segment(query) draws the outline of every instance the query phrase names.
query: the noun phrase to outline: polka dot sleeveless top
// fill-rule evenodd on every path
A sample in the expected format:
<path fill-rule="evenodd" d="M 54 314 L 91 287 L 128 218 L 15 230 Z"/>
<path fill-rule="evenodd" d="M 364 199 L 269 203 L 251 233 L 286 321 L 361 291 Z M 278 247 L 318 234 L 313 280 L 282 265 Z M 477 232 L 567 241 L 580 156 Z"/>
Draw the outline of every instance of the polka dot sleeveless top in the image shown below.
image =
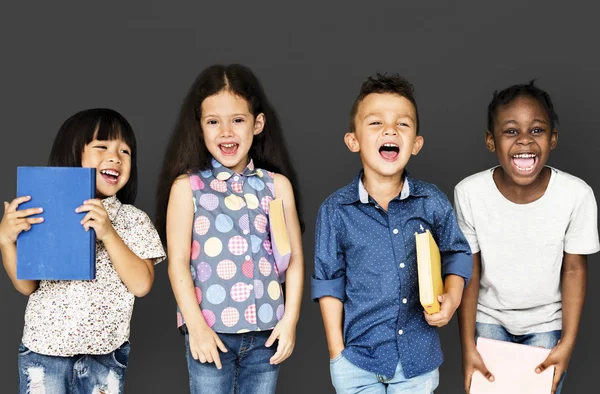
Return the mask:
<path fill-rule="evenodd" d="M 252 160 L 240 175 L 213 159 L 211 169 L 190 174 L 189 178 L 193 194 L 194 210 L 190 267 L 195 286 L 196 296 L 206 322 L 214 331 L 222 333 L 239 333 L 272 329 L 283 316 L 284 310 L 283 296 L 271 246 L 268 213 L 269 202 L 274 198 L 273 173 L 254 168 Z M 178 310 L 178 326 L 185 324 L 182 315 Z"/>

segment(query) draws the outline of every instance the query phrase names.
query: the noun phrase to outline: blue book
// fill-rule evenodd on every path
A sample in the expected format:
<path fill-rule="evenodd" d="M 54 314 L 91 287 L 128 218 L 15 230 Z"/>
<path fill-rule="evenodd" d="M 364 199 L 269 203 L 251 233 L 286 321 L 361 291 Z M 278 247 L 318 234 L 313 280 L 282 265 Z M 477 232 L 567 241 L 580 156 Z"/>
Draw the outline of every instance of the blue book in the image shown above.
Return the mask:
<path fill-rule="evenodd" d="M 35 280 L 90 280 L 95 278 L 95 233 L 92 228 L 87 233 L 80 223 L 87 212 L 76 213 L 75 209 L 82 205 L 84 201 L 96 197 L 96 168 L 49 167 L 17 167 L 17 196 L 31 196 L 31 200 L 19 206 L 19 210 L 40 206 L 44 210 L 41 214 L 30 217 L 43 216 L 44 222 L 32 225 L 31 229 L 20 233 L 16 241 L 17 255 L 17 278 Z"/>

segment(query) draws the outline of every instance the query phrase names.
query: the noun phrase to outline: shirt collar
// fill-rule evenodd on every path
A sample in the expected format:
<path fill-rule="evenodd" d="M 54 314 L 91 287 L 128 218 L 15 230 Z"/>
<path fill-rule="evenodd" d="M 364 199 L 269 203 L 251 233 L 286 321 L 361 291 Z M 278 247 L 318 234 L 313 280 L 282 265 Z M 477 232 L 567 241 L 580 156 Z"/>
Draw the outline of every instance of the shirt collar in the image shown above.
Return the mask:
<path fill-rule="evenodd" d="M 108 215 L 111 222 L 114 221 L 122 205 L 122 204 L 114 194 L 113 196 L 102 199 L 102 203 Z"/>
<path fill-rule="evenodd" d="M 369 203 L 369 196 L 367 190 L 366 190 L 362 181 L 363 171 L 361 170 L 344 194 L 343 197 L 342 203 L 351 204 L 359 201 L 362 203 Z M 404 170 L 404 181 L 402 189 L 399 196 L 399 200 L 404 200 L 410 196 L 415 197 L 419 197 L 429 195 L 420 186 L 418 182 L 410 176 L 407 170 Z"/>
<path fill-rule="evenodd" d="M 236 174 L 234 171 L 223 165 L 214 158 L 211 161 L 211 169 L 212 173 L 216 178 L 220 180 L 225 181 L 229 179 Z M 240 175 L 248 177 L 249 176 L 253 176 L 257 174 L 252 158 L 249 162 Z"/>

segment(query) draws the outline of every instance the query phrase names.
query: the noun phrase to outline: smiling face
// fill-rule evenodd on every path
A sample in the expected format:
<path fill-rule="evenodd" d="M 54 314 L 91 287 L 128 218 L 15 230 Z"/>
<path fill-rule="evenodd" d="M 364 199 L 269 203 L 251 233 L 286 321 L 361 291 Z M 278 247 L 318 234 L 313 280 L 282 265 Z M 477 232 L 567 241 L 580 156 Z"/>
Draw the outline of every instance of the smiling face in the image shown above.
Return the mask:
<path fill-rule="evenodd" d="M 259 114 L 255 117 L 251 114 L 248 102 L 243 98 L 228 91 L 222 91 L 214 95 L 208 97 L 201 103 L 201 117 L 200 121 L 205 144 L 212 157 L 225 166 L 237 173 L 241 173 L 249 162 L 248 153 L 252 145 L 254 136 L 262 132 L 265 122 L 264 114 Z"/>
<path fill-rule="evenodd" d="M 417 135 L 416 112 L 412 103 L 406 98 L 396 94 L 388 93 L 373 93 L 366 96 L 360 103 L 354 121 L 355 131 L 345 134 L 345 141 L 349 149 L 360 154 L 366 176 L 376 176 L 391 177 L 401 175 L 411 155 L 417 155 L 423 144 L 423 137 Z"/>
<path fill-rule="evenodd" d="M 514 184 L 521 186 L 532 185 L 537 181 L 548 159 L 550 151 L 556 147 L 558 138 L 556 130 L 552 130 L 548 114 L 537 100 L 528 96 L 519 96 L 509 103 L 498 108 L 495 119 L 493 130 L 486 132 L 486 147 L 492 152 L 496 152 L 500 166 L 507 180 Z"/>
<path fill-rule="evenodd" d="M 126 185 L 130 178 L 131 166 L 131 149 L 122 139 L 106 140 L 98 140 L 94 138 L 91 142 L 85 145 L 81 160 L 81 167 L 97 168 L 96 179 L 96 188 L 98 196 L 102 198 L 114 195 Z"/>

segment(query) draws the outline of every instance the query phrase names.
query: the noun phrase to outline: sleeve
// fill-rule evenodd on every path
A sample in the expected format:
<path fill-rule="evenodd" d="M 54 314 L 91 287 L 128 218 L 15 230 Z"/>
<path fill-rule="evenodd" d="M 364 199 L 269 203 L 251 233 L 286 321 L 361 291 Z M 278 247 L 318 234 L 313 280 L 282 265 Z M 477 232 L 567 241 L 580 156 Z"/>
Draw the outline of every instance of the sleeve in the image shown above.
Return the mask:
<path fill-rule="evenodd" d="M 316 223 L 315 246 L 315 272 L 311 280 L 312 299 L 315 301 L 322 297 L 331 296 L 339 299 L 344 303 L 345 297 L 345 263 L 344 256 L 339 243 L 339 235 L 336 224 L 336 218 L 335 209 L 329 205 L 327 201 L 319 209 Z"/>
<path fill-rule="evenodd" d="M 437 216 L 433 234 L 440 251 L 442 263 L 442 276 L 444 277 L 450 274 L 456 275 L 464 278 L 466 285 L 471 277 L 473 262 L 469 244 L 458 225 L 454 211 L 446 196 L 440 190 L 438 195 L 439 207 L 439 212 Z"/>
<path fill-rule="evenodd" d="M 454 197 L 455 207 L 458 225 L 468 242 L 472 253 L 476 253 L 480 251 L 480 249 L 473 221 L 472 212 L 468 199 L 464 195 L 459 186 L 456 186 L 454 192 Z"/>
<path fill-rule="evenodd" d="M 564 249 L 566 253 L 585 255 L 596 253 L 600 250 L 597 221 L 597 206 L 594 194 L 592 189 L 588 187 L 587 191 L 574 207 L 565 235 Z"/>
<path fill-rule="evenodd" d="M 141 259 L 152 259 L 156 265 L 157 264 L 165 259 L 166 255 L 161 241 L 157 231 L 154 226 L 151 220 L 145 212 L 138 210 L 138 214 L 133 216 L 133 223 L 130 224 L 130 229 L 129 236 L 123 238 L 126 245 Z"/>

